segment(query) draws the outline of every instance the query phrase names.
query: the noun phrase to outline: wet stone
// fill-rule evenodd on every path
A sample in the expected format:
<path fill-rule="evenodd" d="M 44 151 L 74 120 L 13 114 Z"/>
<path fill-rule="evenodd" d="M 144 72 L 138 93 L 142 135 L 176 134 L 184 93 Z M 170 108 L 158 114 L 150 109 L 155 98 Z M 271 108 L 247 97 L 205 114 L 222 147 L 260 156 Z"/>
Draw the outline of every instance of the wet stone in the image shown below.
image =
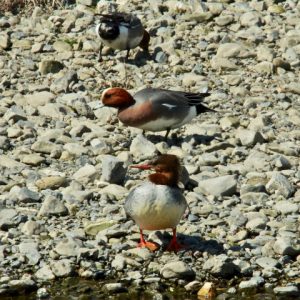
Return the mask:
<path fill-rule="evenodd" d="M 212 257 L 205 261 L 203 265 L 203 269 L 209 272 L 215 276 L 218 276 L 222 278 L 231 278 L 235 275 L 239 273 L 239 270 L 237 266 L 232 262 L 228 256 L 222 254 L 214 257 Z"/>
<path fill-rule="evenodd" d="M 171 262 L 166 264 L 161 268 L 160 273 L 164 278 L 180 278 L 188 280 L 194 277 L 195 277 L 195 273 L 193 269 L 183 262 L 179 261 L 175 261 L 177 262 Z"/>

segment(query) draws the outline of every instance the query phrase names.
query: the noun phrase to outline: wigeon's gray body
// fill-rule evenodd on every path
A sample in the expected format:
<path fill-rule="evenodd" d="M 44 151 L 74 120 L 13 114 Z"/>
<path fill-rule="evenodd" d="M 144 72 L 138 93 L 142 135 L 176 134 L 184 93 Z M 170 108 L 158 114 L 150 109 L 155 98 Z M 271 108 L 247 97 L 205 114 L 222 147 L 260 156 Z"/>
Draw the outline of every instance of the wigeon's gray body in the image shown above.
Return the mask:
<path fill-rule="evenodd" d="M 145 182 L 132 190 L 127 197 L 125 203 L 125 211 L 136 223 L 141 229 L 148 230 L 159 230 L 171 228 L 172 229 L 176 227 L 183 215 L 187 207 L 187 202 L 179 188 L 165 185 L 158 185 L 151 182 Z"/>
<path fill-rule="evenodd" d="M 195 117 L 203 112 L 212 111 L 212 110 L 202 104 L 202 100 L 211 94 L 207 93 L 193 93 L 185 92 L 154 88 L 146 88 L 131 96 L 126 90 L 118 88 L 112 88 L 104 91 L 101 99 L 104 105 L 118 108 L 118 117 L 120 121 L 126 125 L 139 128 L 144 130 L 155 131 L 160 131 L 167 130 L 167 135 L 171 128 L 172 129 L 180 127 L 189 122 Z"/>
<path fill-rule="evenodd" d="M 145 50 L 149 49 L 148 48 L 149 40 L 149 35 L 143 26 L 139 18 L 133 15 L 117 12 L 119 13 L 115 13 L 106 15 L 101 15 L 100 22 L 96 27 L 96 32 L 102 43 L 100 47 L 99 59 L 102 59 L 102 52 L 103 44 L 111 48 L 121 50 L 127 50 L 127 59 L 129 54 L 129 50 L 135 48 L 139 46 Z"/>

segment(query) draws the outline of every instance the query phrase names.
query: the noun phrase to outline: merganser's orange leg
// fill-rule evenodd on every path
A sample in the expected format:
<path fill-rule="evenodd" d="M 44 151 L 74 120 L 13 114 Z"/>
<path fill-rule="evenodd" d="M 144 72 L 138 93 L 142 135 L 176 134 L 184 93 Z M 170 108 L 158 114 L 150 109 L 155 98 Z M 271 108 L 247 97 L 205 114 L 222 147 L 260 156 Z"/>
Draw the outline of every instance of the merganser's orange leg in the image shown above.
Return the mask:
<path fill-rule="evenodd" d="M 152 251 L 156 251 L 159 247 L 156 243 L 150 242 L 146 242 L 144 238 L 142 229 L 140 229 L 140 243 L 138 245 L 139 248 L 147 248 Z"/>
<path fill-rule="evenodd" d="M 179 244 L 177 241 L 176 232 L 176 228 L 174 228 L 172 229 L 173 233 L 173 236 L 171 241 L 168 246 L 166 250 L 168 251 L 172 251 L 177 252 L 185 248 L 184 245 Z"/>

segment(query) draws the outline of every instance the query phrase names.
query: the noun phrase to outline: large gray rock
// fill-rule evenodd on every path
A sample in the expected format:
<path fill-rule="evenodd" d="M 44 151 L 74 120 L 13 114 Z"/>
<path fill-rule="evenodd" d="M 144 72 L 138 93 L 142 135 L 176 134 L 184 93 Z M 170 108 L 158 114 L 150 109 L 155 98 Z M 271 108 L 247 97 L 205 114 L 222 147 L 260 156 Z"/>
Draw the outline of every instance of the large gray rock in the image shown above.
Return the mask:
<path fill-rule="evenodd" d="M 45 75 L 49 73 L 57 73 L 64 68 L 64 66 L 61 62 L 53 60 L 43 60 L 45 61 L 41 61 L 39 65 L 39 73 L 40 71 L 41 75 Z"/>
<path fill-rule="evenodd" d="M 260 133 L 256 131 L 251 130 L 240 129 L 236 131 L 238 132 L 237 133 L 236 137 L 239 139 L 240 139 L 242 145 L 245 146 L 253 146 L 258 143 L 263 143 L 264 141 L 264 139 Z"/>
<path fill-rule="evenodd" d="M 5 208 L 0 210 L 0 229 L 3 230 L 7 230 L 12 227 L 16 226 L 18 221 L 17 220 L 18 212 L 14 209 L 9 208 Z"/>
<path fill-rule="evenodd" d="M 5 33 L 1 33 L 0 36 L 0 48 L 5 49 L 3 50 L 7 50 L 11 45 L 11 40 L 9 35 L 7 34 L 9 33 L 3 32 Z"/>
<path fill-rule="evenodd" d="M 275 242 L 273 246 L 275 253 L 282 255 L 289 255 L 293 257 L 299 255 L 300 253 L 300 248 L 299 243 L 297 246 L 297 241 L 293 241 L 290 237 L 278 237 Z"/>
<path fill-rule="evenodd" d="M 92 165 L 86 164 L 88 165 L 86 165 L 82 167 L 73 174 L 73 178 L 79 182 L 83 184 L 86 184 L 95 180 L 99 174 L 97 169 Z"/>
<path fill-rule="evenodd" d="M 284 196 L 285 198 L 289 198 L 294 192 L 294 188 L 293 186 L 285 176 L 280 173 L 274 173 L 269 181 L 266 185 L 266 189 L 270 194 L 274 194 L 275 193 Z"/>
<path fill-rule="evenodd" d="M 18 106 L 15 105 L 8 109 L 7 110 L 3 117 L 4 119 L 4 120 L 13 122 L 14 123 L 18 122 L 20 120 L 27 120 L 27 118 L 26 114 L 22 108 Z"/>
<path fill-rule="evenodd" d="M 48 194 L 45 198 L 39 211 L 38 214 L 39 217 L 46 216 L 61 216 L 66 215 L 68 214 L 68 210 L 64 204 L 62 200 L 61 194 L 57 193 L 55 194 Z"/>
<path fill-rule="evenodd" d="M 10 190 L 9 197 L 10 199 L 15 200 L 18 202 L 23 203 L 39 202 L 41 197 L 39 193 L 32 191 L 25 187 L 21 188 L 19 186 L 15 186 Z"/>
<path fill-rule="evenodd" d="M 106 155 L 102 157 L 102 174 L 100 180 L 110 182 L 108 183 L 122 184 L 125 178 L 126 170 L 126 168 L 124 168 L 124 164 L 122 161 L 115 157 L 110 155 Z"/>
<path fill-rule="evenodd" d="M 270 156 L 263 152 L 255 150 L 250 153 L 244 162 L 245 167 L 249 170 L 247 171 L 267 171 L 271 169 L 271 165 L 270 163 L 271 159 Z"/>
<path fill-rule="evenodd" d="M 166 264 L 161 268 L 160 273 L 162 277 L 167 279 L 174 278 L 179 278 L 187 280 L 191 280 L 195 277 L 195 273 L 194 270 L 185 263 L 181 261 L 174 261 L 176 262 L 171 262 Z"/>
<path fill-rule="evenodd" d="M 239 285 L 239 289 L 244 290 L 250 289 L 255 289 L 264 284 L 265 280 L 262 277 L 258 276 L 257 277 L 253 277 L 246 281 L 241 281 Z"/>
<path fill-rule="evenodd" d="M 43 281 L 49 281 L 54 279 L 55 277 L 55 276 L 52 271 L 49 265 L 45 265 L 36 271 L 35 276 L 38 280 Z"/>
<path fill-rule="evenodd" d="M 28 264 L 31 265 L 36 265 L 39 261 L 41 258 L 41 256 L 38 250 L 38 244 L 34 242 L 24 242 L 19 244 L 19 250 L 21 254 L 25 255 L 28 260 Z"/>
<path fill-rule="evenodd" d="M 220 58 L 242 58 L 249 57 L 250 55 L 249 50 L 242 45 L 243 44 L 233 43 L 223 43 L 225 44 L 220 44 L 216 55 Z"/>
<path fill-rule="evenodd" d="M 294 203 L 291 201 L 280 201 L 275 204 L 274 209 L 275 209 L 281 213 L 287 215 L 299 212 L 299 204 L 295 203 Z"/>
<path fill-rule="evenodd" d="M 56 277 L 66 277 L 71 276 L 74 271 L 74 266 L 72 261 L 68 259 L 62 259 L 60 260 L 51 262 L 50 265 L 52 271 Z"/>
<path fill-rule="evenodd" d="M 211 257 L 205 261 L 203 265 L 203 269 L 215 276 L 228 279 L 233 277 L 239 273 L 239 269 L 231 260 L 227 255 L 223 254 L 220 255 Z"/>
<path fill-rule="evenodd" d="M 265 269 L 276 268 L 280 266 L 279 261 L 271 257 L 261 257 L 257 259 L 256 262 L 258 265 Z"/>
<path fill-rule="evenodd" d="M 30 236 L 33 235 L 37 235 L 44 231 L 46 231 L 45 227 L 38 223 L 38 222 L 31 220 L 27 220 L 29 221 L 25 222 L 21 229 L 22 233 L 23 233 Z"/>
<path fill-rule="evenodd" d="M 58 145 L 49 141 L 39 140 L 32 144 L 31 149 L 36 152 L 40 153 L 49 154 L 56 151 L 60 151 L 61 147 L 61 146 Z"/>
<path fill-rule="evenodd" d="M 70 238 L 60 241 L 55 247 L 54 249 L 59 255 L 67 257 L 71 257 L 73 256 L 77 257 L 80 253 L 80 249 L 82 246 L 82 242 L 78 239 L 74 239 L 70 237 Z"/>
<path fill-rule="evenodd" d="M 47 91 L 43 91 L 39 92 L 36 92 L 32 94 L 26 95 L 24 95 L 23 100 L 22 98 L 21 103 L 24 102 L 24 104 L 26 104 L 36 108 L 47 104 L 53 102 L 55 98 L 55 96 L 54 94 Z"/>
<path fill-rule="evenodd" d="M 254 11 L 248 11 L 250 12 L 245 12 L 245 13 L 241 15 L 240 20 L 241 25 L 247 27 L 261 25 L 261 18 L 259 13 Z"/>
<path fill-rule="evenodd" d="M 46 176 L 36 181 L 35 184 L 36 186 L 39 190 L 52 189 L 54 190 L 59 188 L 60 187 L 64 186 L 67 182 L 66 178 L 61 176 Z"/>
<path fill-rule="evenodd" d="M 24 275 L 21 279 L 11 280 L 9 282 L 9 292 L 15 294 L 24 294 L 27 292 L 29 292 L 35 290 L 37 287 L 35 281 L 30 278 L 28 278 L 25 276 Z"/>
<path fill-rule="evenodd" d="M 275 294 L 280 296 L 283 297 L 295 297 L 300 296 L 300 291 L 298 287 L 294 285 L 290 285 L 292 286 L 276 287 L 273 290 Z"/>
<path fill-rule="evenodd" d="M 266 228 L 266 223 L 267 223 L 265 219 L 263 218 L 258 217 L 248 221 L 246 225 L 246 228 L 251 231 L 253 232 L 257 232 L 257 233 Z"/>
<path fill-rule="evenodd" d="M 232 195 L 236 193 L 237 181 L 235 176 L 233 175 L 225 175 L 227 176 L 223 176 L 209 179 L 203 180 L 198 183 L 198 189 L 205 194 L 209 195 L 222 196 L 228 196 Z"/>
<path fill-rule="evenodd" d="M 151 142 L 147 140 L 144 136 L 140 134 L 133 139 L 131 144 L 130 147 L 130 153 L 134 154 L 132 155 L 139 158 L 153 157 L 156 153 L 157 151 L 155 145 Z"/>

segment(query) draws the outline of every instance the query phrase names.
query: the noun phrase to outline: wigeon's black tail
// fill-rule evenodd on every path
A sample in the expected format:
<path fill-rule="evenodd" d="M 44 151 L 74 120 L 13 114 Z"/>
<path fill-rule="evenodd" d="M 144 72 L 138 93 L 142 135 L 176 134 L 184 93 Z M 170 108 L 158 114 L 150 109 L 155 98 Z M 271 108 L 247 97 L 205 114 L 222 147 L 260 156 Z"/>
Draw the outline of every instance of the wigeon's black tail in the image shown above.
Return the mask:
<path fill-rule="evenodd" d="M 197 115 L 198 115 L 205 112 L 214 112 L 216 111 L 202 104 L 203 99 L 211 95 L 210 93 L 206 92 L 204 93 L 185 93 L 185 96 L 188 100 L 188 104 L 191 106 L 195 106 Z"/>
<path fill-rule="evenodd" d="M 150 39 L 150 37 L 149 33 L 145 30 L 144 31 L 143 37 L 139 45 L 139 47 L 143 49 L 144 51 L 148 51 Z"/>
<path fill-rule="evenodd" d="M 196 106 L 196 111 L 197 115 L 198 115 L 205 112 L 214 112 L 216 111 L 212 109 L 201 104 L 200 104 Z"/>

